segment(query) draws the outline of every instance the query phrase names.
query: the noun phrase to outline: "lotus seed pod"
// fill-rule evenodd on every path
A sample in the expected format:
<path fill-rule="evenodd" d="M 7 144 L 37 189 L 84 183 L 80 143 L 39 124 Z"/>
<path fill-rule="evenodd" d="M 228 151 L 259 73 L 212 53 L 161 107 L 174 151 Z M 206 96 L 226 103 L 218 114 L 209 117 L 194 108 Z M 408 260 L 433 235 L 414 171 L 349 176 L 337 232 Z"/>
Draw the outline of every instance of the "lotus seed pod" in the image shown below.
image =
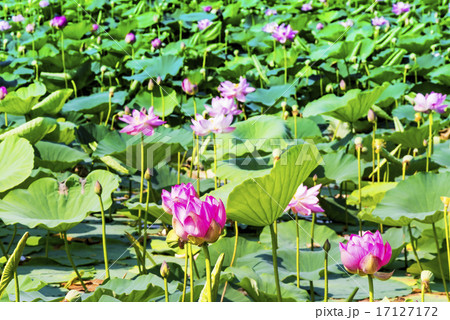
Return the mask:
<path fill-rule="evenodd" d="M 233 51 L 233 54 L 237 57 L 239 54 L 239 49 L 238 51 L 237 49 Z"/>
<path fill-rule="evenodd" d="M 293 116 L 298 116 L 299 112 L 298 111 L 298 105 L 293 105 L 292 108 L 292 112 Z"/>
<path fill-rule="evenodd" d="M 147 170 L 145 172 L 144 176 L 145 180 L 150 181 L 151 177 L 151 172 L 149 168 L 147 168 Z"/>
<path fill-rule="evenodd" d="M 327 239 L 324 244 L 323 247 L 324 251 L 328 253 L 330 251 L 331 247 L 331 245 L 328 239 Z"/>
<path fill-rule="evenodd" d="M 19 52 L 21 53 L 25 52 L 26 47 L 24 46 L 19 46 L 18 49 Z"/>
<path fill-rule="evenodd" d="M 416 112 L 415 115 L 415 122 L 420 122 L 422 119 L 421 113 L 420 112 Z"/>
<path fill-rule="evenodd" d="M 285 109 L 287 104 L 286 101 L 282 101 L 281 104 L 281 108 L 282 106 L 283 110 Z"/>
<path fill-rule="evenodd" d="M 272 155 L 274 159 L 274 163 L 280 159 L 281 153 L 281 149 L 276 148 L 278 149 L 273 150 Z"/>
<path fill-rule="evenodd" d="M 405 155 L 402 160 L 402 163 L 409 164 L 410 162 L 413 158 L 413 156 L 409 155 Z"/>
<path fill-rule="evenodd" d="M 115 87 L 110 87 L 109 90 L 109 96 L 112 98 L 114 95 Z"/>
<path fill-rule="evenodd" d="M 404 66 L 405 70 L 408 70 L 412 67 L 408 64 L 404 64 L 406 65 Z"/>
<path fill-rule="evenodd" d="M 444 204 L 444 206 L 449 207 L 450 205 L 450 197 L 440 197 L 441 200 Z"/>
<path fill-rule="evenodd" d="M 31 63 L 32 66 L 37 66 L 38 63 L 37 60 L 33 60 Z"/>
<path fill-rule="evenodd" d="M 357 137 L 354 139 L 355 147 L 361 148 L 359 147 L 362 147 L 363 139 L 361 137 Z"/>
<path fill-rule="evenodd" d="M 76 290 L 70 290 L 66 295 L 63 301 L 64 302 L 74 302 L 81 301 L 81 292 L 80 292 Z"/>
<path fill-rule="evenodd" d="M 289 112 L 287 111 L 285 111 L 283 115 L 284 120 L 287 120 L 289 117 Z"/>
<path fill-rule="evenodd" d="M 325 90 L 327 93 L 332 93 L 334 91 L 333 87 L 334 86 L 330 83 L 326 85 Z"/>
<path fill-rule="evenodd" d="M 414 148 L 413 151 L 413 157 L 414 157 L 418 154 L 419 150 L 416 148 Z"/>
<path fill-rule="evenodd" d="M 424 283 L 428 285 L 434 278 L 434 275 L 431 271 L 427 270 L 423 270 L 421 273 L 421 279 L 422 283 Z"/>
<path fill-rule="evenodd" d="M 167 278 L 169 274 L 169 268 L 166 262 L 167 261 L 163 261 L 162 265 L 161 263 L 160 274 L 163 278 Z"/>
<path fill-rule="evenodd" d="M 416 61 L 417 57 L 415 53 L 413 53 L 410 55 L 410 59 L 414 61 Z"/>
<path fill-rule="evenodd" d="M 97 180 L 94 187 L 94 192 L 98 195 L 100 196 L 102 193 L 102 187 L 99 181 Z"/>

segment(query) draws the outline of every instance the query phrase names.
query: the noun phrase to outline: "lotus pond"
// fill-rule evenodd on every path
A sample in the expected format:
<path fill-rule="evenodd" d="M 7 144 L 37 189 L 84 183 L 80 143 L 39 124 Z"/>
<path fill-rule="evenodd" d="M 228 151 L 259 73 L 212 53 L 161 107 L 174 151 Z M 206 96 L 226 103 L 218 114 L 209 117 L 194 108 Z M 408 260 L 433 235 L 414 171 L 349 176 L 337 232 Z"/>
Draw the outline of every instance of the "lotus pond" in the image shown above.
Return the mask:
<path fill-rule="evenodd" d="M 182 302 L 355 301 L 449 301 L 450 269 L 450 141 L 450 62 L 450 9 L 448 0 L 365 1 L 361 0 L 240 0 L 234 1 L 126 0 L 4 1 L 0 5 L 0 272 L 0 301 Z"/>

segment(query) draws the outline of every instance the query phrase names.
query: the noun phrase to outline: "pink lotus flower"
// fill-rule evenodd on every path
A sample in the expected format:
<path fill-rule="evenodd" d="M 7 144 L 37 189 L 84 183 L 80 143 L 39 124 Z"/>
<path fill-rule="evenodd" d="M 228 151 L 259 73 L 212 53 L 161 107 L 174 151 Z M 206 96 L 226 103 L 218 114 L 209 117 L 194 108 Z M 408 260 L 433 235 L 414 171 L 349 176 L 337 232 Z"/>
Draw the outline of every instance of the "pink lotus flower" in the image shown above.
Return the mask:
<path fill-rule="evenodd" d="M 389 243 L 383 244 L 383 240 L 378 230 L 374 235 L 370 231 L 366 231 L 362 237 L 354 234 L 350 236 L 350 239 L 347 244 L 339 243 L 339 247 L 341 254 L 341 260 L 346 269 L 351 273 L 356 273 L 360 275 L 371 275 L 376 274 L 379 269 L 389 263 L 392 254 L 392 250 Z"/>
<path fill-rule="evenodd" d="M 212 6 L 205 6 L 201 9 L 203 9 L 203 11 L 208 13 L 209 12 L 212 10 Z"/>
<path fill-rule="evenodd" d="M 50 26 L 55 28 L 58 29 L 63 29 L 66 25 L 67 27 L 68 22 L 65 16 L 55 16 L 50 22 Z"/>
<path fill-rule="evenodd" d="M 186 242 L 190 242 L 199 246 L 201 246 L 204 242 L 211 243 L 217 241 L 225 225 L 226 219 L 226 215 L 225 208 L 221 200 L 218 200 L 211 196 L 207 196 L 204 202 L 195 197 L 190 198 L 185 204 L 179 203 L 175 203 L 174 206 L 172 224 L 175 232 L 177 236 Z"/>
<path fill-rule="evenodd" d="M 26 27 L 26 32 L 31 34 L 35 32 L 35 24 L 33 23 L 29 24 Z"/>
<path fill-rule="evenodd" d="M 171 192 L 165 191 L 167 190 L 162 190 L 162 206 L 165 211 L 169 214 L 173 215 L 173 212 L 175 203 L 186 204 L 192 198 L 199 198 L 196 191 L 191 183 L 186 184 L 182 183 L 181 185 L 176 185 L 171 188 Z"/>
<path fill-rule="evenodd" d="M 233 131 L 237 128 L 230 126 L 233 120 L 233 115 L 230 114 L 226 116 L 222 114 L 216 117 L 212 117 L 208 119 L 203 118 L 203 116 L 197 114 L 197 120 L 192 119 L 191 122 L 194 124 L 190 126 L 195 133 L 199 136 L 205 136 L 211 133 L 219 134 L 222 133 L 228 133 Z"/>
<path fill-rule="evenodd" d="M 423 112 L 428 113 L 433 110 L 441 114 L 444 113 L 448 105 L 443 104 L 445 101 L 447 96 L 440 93 L 430 92 L 432 93 L 424 95 L 420 93 L 416 94 L 415 101 L 414 110 L 417 112 Z"/>
<path fill-rule="evenodd" d="M 397 15 L 399 15 L 403 13 L 411 11 L 410 10 L 410 5 L 409 3 L 399 2 L 394 4 L 393 4 L 392 8 L 392 12 Z"/>
<path fill-rule="evenodd" d="M 151 41 L 151 44 L 154 49 L 157 49 L 161 47 L 162 43 L 160 39 L 159 38 L 155 38 L 155 39 Z"/>
<path fill-rule="evenodd" d="M 18 14 L 20 15 L 12 16 L 12 21 L 17 23 L 22 22 L 26 19 L 22 16 L 24 15 Z"/>
<path fill-rule="evenodd" d="M 390 23 L 383 17 L 376 17 L 371 20 L 373 26 L 378 26 L 387 25 Z"/>
<path fill-rule="evenodd" d="M 42 8 L 49 6 L 49 1 L 45 0 L 43 0 L 39 2 L 39 6 Z"/>
<path fill-rule="evenodd" d="M 1 88 L 0 86 L 0 100 L 3 100 L 6 96 L 8 93 L 6 87 L 2 86 Z"/>
<path fill-rule="evenodd" d="M 343 27 L 348 28 L 352 27 L 354 24 L 354 22 L 350 19 L 345 20 L 347 21 L 342 21 L 338 23 L 341 24 Z"/>
<path fill-rule="evenodd" d="M 213 23 L 208 19 L 205 19 L 198 21 L 198 26 L 199 30 L 203 30 L 210 26 Z"/>
<path fill-rule="evenodd" d="M 265 12 L 265 15 L 268 16 L 277 15 L 277 10 L 268 8 Z"/>
<path fill-rule="evenodd" d="M 310 3 L 305 3 L 307 4 L 303 4 L 301 8 L 301 10 L 305 12 L 310 11 L 313 9 L 312 6 L 312 4 Z"/>
<path fill-rule="evenodd" d="M 132 44 L 136 42 L 136 37 L 134 33 L 128 33 L 125 37 L 125 42 L 129 44 Z"/>
<path fill-rule="evenodd" d="M 295 36 L 298 32 L 297 30 L 293 30 L 291 26 L 289 25 L 285 26 L 285 24 L 284 23 L 279 26 L 276 29 L 272 34 L 273 37 L 279 42 L 283 44 L 288 40 L 293 40 Z"/>
<path fill-rule="evenodd" d="M 324 27 L 324 25 L 323 24 L 319 22 L 316 26 L 317 31 L 318 30 L 322 30 Z"/>
<path fill-rule="evenodd" d="M 278 24 L 275 22 L 270 22 L 263 26 L 262 31 L 264 31 L 264 32 L 272 34 L 278 27 Z"/>
<path fill-rule="evenodd" d="M 211 103 L 212 107 L 205 105 L 205 108 L 211 117 L 215 117 L 221 115 L 229 115 L 227 114 L 235 115 L 239 115 L 243 111 L 238 109 L 234 99 L 230 98 L 226 98 L 217 97 L 213 98 Z"/>
<path fill-rule="evenodd" d="M 285 211 L 292 210 L 294 213 L 303 215 L 308 216 L 314 213 L 321 212 L 325 212 L 318 204 L 319 200 L 317 197 L 319 193 L 320 187 L 321 189 L 321 184 L 315 186 L 309 189 L 301 184 L 298 188 L 295 194 L 285 210 Z"/>
<path fill-rule="evenodd" d="M 92 27 L 92 31 L 94 31 L 94 32 L 98 30 L 99 29 L 99 25 L 97 24 L 93 24 Z"/>
<path fill-rule="evenodd" d="M 222 82 L 219 87 L 218 89 L 223 97 L 231 98 L 235 98 L 239 101 L 241 102 L 245 102 L 246 100 L 246 95 L 250 93 L 255 91 L 255 88 L 249 86 L 249 85 L 245 78 L 241 76 L 240 79 L 239 84 L 235 84 L 229 81 Z"/>
<path fill-rule="evenodd" d="M 145 107 L 142 111 L 134 110 L 133 109 L 132 116 L 126 114 L 118 119 L 129 124 L 120 131 L 122 133 L 126 133 L 130 135 L 136 135 L 141 133 L 147 136 L 152 136 L 155 128 L 167 122 L 158 119 L 160 118 L 153 113 L 153 107 L 150 107 L 147 114 Z"/>
<path fill-rule="evenodd" d="M 189 79 L 187 78 L 185 78 L 182 83 L 182 89 L 186 94 L 190 95 L 194 95 L 198 90 L 198 86 L 195 84 L 191 83 Z"/>
<path fill-rule="evenodd" d="M 11 27 L 12 26 L 8 23 L 10 22 L 4 21 L 0 21 L 0 31 L 2 31 L 2 32 L 10 29 Z"/>

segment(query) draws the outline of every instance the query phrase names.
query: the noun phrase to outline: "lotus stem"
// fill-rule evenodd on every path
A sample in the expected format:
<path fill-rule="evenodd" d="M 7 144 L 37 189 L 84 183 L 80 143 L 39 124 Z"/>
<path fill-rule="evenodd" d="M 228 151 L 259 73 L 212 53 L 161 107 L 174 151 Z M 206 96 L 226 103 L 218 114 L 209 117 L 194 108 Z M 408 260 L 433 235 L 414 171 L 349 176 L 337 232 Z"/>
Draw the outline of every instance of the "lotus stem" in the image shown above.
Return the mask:
<path fill-rule="evenodd" d="M 64 76 L 65 86 L 66 90 L 68 88 L 68 84 L 66 74 L 65 58 L 64 47 L 64 35 L 62 29 L 61 31 L 61 50 L 62 58 L 63 72 Z"/>
<path fill-rule="evenodd" d="M 65 230 L 62 234 L 65 246 L 65 250 L 70 263 L 76 274 L 85 292 L 88 292 L 88 290 L 83 280 L 82 281 L 82 277 L 77 268 L 72 258 L 70 251 L 69 244 L 67 238 L 67 233 Z"/>
<path fill-rule="evenodd" d="M 433 142 L 433 135 L 432 131 L 433 123 L 433 112 L 431 111 L 429 115 L 429 133 L 428 150 L 426 160 L 426 172 L 430 171 L 429 170 L 429 166 L 430 158 L 432 154 Z"/>
<path fill-rule="evenodd" d="M 370 275 L 368 275 L 369 289 L 369 302 L 374 302 L 374 292 L 373 279 L 373 275 L 368 274 Z"/>
<path fill-rule="evenodd" d="M 273 265 L 275 282 L 277 294 L 277 300 L 278 302 L 282 302 L 281 290 L 279 277 L 277 259 L 277 234 L 274 226 L 276 222 L 275 223 L 270 225 L 271 236 L 272 244 L 272 251 Z"/>
<path fill-rule="evenodd" d="M 359 289 L 359 287 L 355 287 L 351 294 L 349 296 L 345 301 L 346 302 L 352 302 L 354 297 L 358 291 Z"/>
<path fill-rule="evenodd" d="M 435 223 L 432 223 L 433 231 L 437 253 L 437 255 L 440 271 L 441 276 L 443 284 L 447 299 L 450 303 L 450 297 L 447 288 L 447 284 L 446 282 L 441 258 L 438 238 L 436 230 Z"/>
<path fill-rule="evenodd" d="M 98 194 L 100 205 L 101 210 L 102 230 L 102 241 L 104 257 L 105 271 L 105 279 L 109 279 L 110 277 L 108 259 L 107 249 L 106 236 L 106 228 L 105 215 L 103 203 L 102 199 L 100 194 Z"/>
<path fill-rule="evenodd" d="M 162 108 L 162 119 L 164 122 L 165 118 L 165 100 L 163 92 L 162 86 L 159 86 L 160 94 L 161 94 Z"/>
<path fill-rule="evenodd" d="M 177 165 L 177 184 L 180 184 L 181 176 L 181 156 L 180 152 L 178 152 Z"/>
<path fill-rule="evenodd" d="M 313 251 L 314 251 L 314 228 L 316 220 L 316 213 L 312 213 L 311 232 L 311 237 L 310 250 Z M 310 281 L 310 298 L 313 303 L 315 300 L 314 288 L 314 284 L 313 281 Z"/>
<path fill-rule="evenodd" d="M 296 140 L 298 136 L 297 133 L 297 113 L 294 113 L 294 136 Z"/>
<path fill-rule="evenodd" d="M 185 263 L 184 278 L 183 285 L 182 298 L 182 302 L 185 302 L 186 291 L 187 283 L 188 265 L 188 248 L 186 244 L 185 246 Z"/>
<path fill-rule="evenodd" d="M 200 155 L 199 140 L 199 136 L 196 136 L 197 140 L 196 138 L 197 157 L 197 192 L 199 196 L 200 194 Z"/>
<path fill-rule="evenodd" d="M 283 46 L 284 58 L 284 79 L 286 85 L 287 83 L 287 51 L 286 46 Z"/>
<path fill-rule="evenodd" d="M 299 214 L 295 213 L 296 231 L 296 263 L 297 281 L 297 288 L 300 288 L 300 266 L 299 261 L 300 257 L 300 253 L 299 234 L 298 215 Z"/>
<path fill-rule="evenodd" d="M 362 176 L 361 171 L 361 148 L 359 147 L 356 148 L 357 152 L 358 170 L 358 203 L 359 211 L 363 210 L 362 209 L 362 204 L 361 177 Z M 362 232 L 361 223 L 360 225 L 360 232 Z"/>
<path fill-rule="evenodd" d="M 6 111 L 4 114 L 5 122 L 5 126 L 8 127 L 8 119 Z"/>
<path fill-rule="evenodd" d="M 421 287 L 421 302 L 425 302 L 425 283 L 422 282 Z"/>
<path fill-rule="evenodd" d="M 168 287 L 167 277 L 164 277 L 164 281 L 165 297 L 165 302 L 169 302 Z M 145 261 L 145 258 L 144 259 Z"/>
<path fill-rule="evenodd" d="M 142 205 L 143 198 L 143 194 L 144 176 L 144 136 L 141 132 L 141 159 L 141 175 L 140 186 L 139 201 Z M 138 233 L 140 238 L 142 231 L 142 221 L 141 217 L 142 211 L 140 208 L 138 211 Z"/>
<path fill-rule="evenodd" d="M 15 300 L 16 302 L 20 302 L 20 291 L 18 278 L 17 271 L 16 269 L 14 272 L 15 289 Z"/>
<path fill-rule="evenodd" d="M 334 141 L 337 135 L 337 133 L 341 123 L 341 121 L 339 120 L 335 130 L 332 137 L 331 141 Z"/>
<path fill-rule="evenodd" d="M 325 284 L 324 291 L 324 302 L 328 302 L 328 252 L 326 251 L 325 250 L 324 268 L 324 280 Z"/>
<path fill-rule="evenodd" d="M 110 92 L 109 97 L 108 105 L 108 109 L 107 118 L 106 116 L 105 124 L 103 125 L 107 126 L 108 124 L 109 119 L 112 111 L 112 95 Z M 114 122 L 114 121 L 115 120 L 111 121 Z"/>
<path fill-rule="evenodd" d="M 420 260 L 417 253 L 413 238 L 411 224 L 408 224 L 409 235 L 410 237 L 410 241 L 413 251 L 413 253 L 418 264 L 420 270 L 422 273 L 423 269 Z M 405 249 L 406 251 L 406 248 Z"/>
<path fill-rule="evenodd" d="M 11 239 L 9 243 L 7 248 L 6 249 L 6 254 L 8 254 L 12 246 L 14 241 L 17 234 L 17 226 L 15 223 L 13 229 L 13 234 Z"/>
<path fill-rule="evenodd" d="M 144 216 L 144 229 L 143 248 L 143 270 L 145 274 L 146 272 L 146 259 L 147 245 L 148 229 L 147 225 L 148 219 L 148 212 L 149 202 L 151 187 L 151 183 L 150 179 L 147 180 L 148 186 L 146 201 L 146 204 Z"/>
<path fill-rule="evenodd" d="M 193 302 L 194 300 L 194 283 L 193 264 L 193 253 L 192 246 L 189 242 L 187 245 L 188 246 L 189 256 L 190 277 L 190 302 Z"/>
<path fill-rule="evenodd" d="M 449 231 L 448 212 L 448 205 L 444 205 L 444 216 L 445 228 L 446 244 L 447 252 L 447 256 L 449 271 L 449 276 L 450 274 L 450 248 L 449 235 Z"/>
<path fill-rule="evenodd" d="M 232 267 L 235 261 L 236 257 L 238 242 L 238 233 L 239 235 L 238 226 L 238 222 L 236 221 L 234 221 L 235 231 L 235 239 L 233 253 L 231 261 L 229 267 Z M 220 302 L 223 302 L 224 297 L 227 289 L 228 283 L 228 281 L 227 281 L 224 286 Z"/>
<path fill-rule="evenodd" d="M 375 144 L 376 134 L 377 126 L 377 122 L 375 121 L 373 125 L 372 142 L 372 163 L 373 173 L 375 170 Z M 375 177 L 373 175 L 372 177 L 372 183 L 374 183 L 374 181 Z"/>
<path fill-rule="evenodd" d="M 208 248 L 208 244 L 205 242 L 202 246 L 205 257 L 206 277 L 207 298 L 208 303 L 209 302 L 213 302 L 212 299 L 212 294 L 211 275 L 211 265 L 210 256 Z"/>

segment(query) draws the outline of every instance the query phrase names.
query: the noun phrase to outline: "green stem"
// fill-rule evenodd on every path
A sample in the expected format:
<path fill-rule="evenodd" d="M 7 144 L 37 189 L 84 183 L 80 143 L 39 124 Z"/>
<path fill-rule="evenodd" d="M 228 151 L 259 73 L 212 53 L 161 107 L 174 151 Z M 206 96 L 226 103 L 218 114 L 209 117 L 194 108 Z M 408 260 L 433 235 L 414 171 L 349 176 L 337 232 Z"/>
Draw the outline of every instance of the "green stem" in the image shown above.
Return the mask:
<path fill-rule="evenodd" d="M 68 84 L 66 74 L 65 58 L 64 47 L 64 35 L 62 29 L 61 31 L 61 44 L 62 60 L 63 70 L 65 83 L 65 87 L 66 89 L 68 88 Z"/>
<path fill-rule="evenodd" d="M 236 221 L 234 221 L 235 231 L 235 239 L 233 253 L 231 261 L 229 267 L 232 267 L 235 261 L 236 257 L 238 242 L 238 233 L 239 235 L 238 226 L 238 222 Z M 224 297 L 227 289 L 228 283 L 228 281 L 227 281 L 224 286 L 220 302 L 223 302 Z"/>
<path fill-rule="evenodd" d="M 196 138 L 197 157 L 197 192 L 199 196 L 200 194 L 200 155 L 199 140 L 199 136 L 196 136 L 197 140 Z"/>
<path fill-rule="evenodd" d="M 450 303 L 450 297 L 447 288 L 447 284 L 445 278 L 440 252 L 440 250 L 438 238 L 436 230 L 435 223 L 432 223 L 433 231 L 435 242 L 436 247 L 437 251 L 437 256 L 441 275 L 444 288 L 447 298 L 447 299 Z"/>
<path fill-rule="evenodd" d="M 185 302 L 186 291 L 187 283 L 188 265 L 188 249 L 186 244 L 185 249 L 185 263 L 184 278 L 183 285 L 182 298 L 182 302 Z"/>
<path fill-rule="evenodd" d="M 426 172 L 430 171 L 429 170 L 429 166 L 430 158 L 432 153 L 433 143 L 433 136 L 432 132 L 433 122 L 433 112 L 431 111 L 429 115 L 429 133 L 428 150 L 426 160 Z"/>
<path fill-rule="evenodd" d="M 345 301 L 346 302 L 352 302 L 354 297 L 358 291 L 359 289 L 359 287 L 355 287 L 351 294 L 349 296 Z"/>
<path fill-rule="evenodd" d="M 284 70 L 285 68 L 284 76 L 285 84 L 287 84 L 287 51 L 285 46 L 283 46 L 284 56 Z"/>
<path fill-rule="evenodd" d="M 446 205 L 444 205 L 444 216 L 445 228 L 446 244 L 447 252 L 447 256 L 449 271 L 449 276 L 450 274 L 450 249 L 449 236 L 449 232 L 448 213 L 448 206 Z"/>
<path fill-rule="evenodd" d="M 164 122 L 165 118 L 165 101 L 163 92 L 162 87 L 160 84 L 159 88 L 161 96 L 162 110 L 162 119 Z"/>
<path fill-rule="evenodd" d="M 380 175 L 381 168 L 380 165 L 380 152 L 382 151 L 378 150 L 377 153 L 377 165 L 378 169 L 377 174 L 377 182 L 381 182 Z"/>
<path fill-rule="evenodd" d="M 165 301 L 168 302 L 169 302 L 168 288 L 167 277 L 164 277 L 164 281 L 165 295 Z"/>
<path fill-rule="evenodd" d="M 20 302 L 20 294 L 19 283 L 18 279 L 17 270 L 15 270 L 14 273 L 15 289 L 15 300 L 16 302 Z"/>
<path fill-rule="evenodd" d="M 76 274 L 82 286 L 86 293 L 88 292 L 88 290 L 85 284 L 82 279 L 82 277 L 77 268 L 72 258 L 70 251 L 69 244 L 67 238 L 67 233 L 64 231 L 62 234 L 65 246 L 65 250 L 70 263 Z"/>
<path fill-rule="evenodd" d="M 370 302 L 374 302 L 374 293 L 373 280 L 373 276 L 369 274 L 368 276 L 369 286 L 369 300 Z"/>
<path fill-rule="evenodd" d="M 216 191 L 218 187 L 217 178 L 217 151 L 216 140 L 216 136 L 213 132 L 213 139 L 214 157 L 214 181 L 215 189 Z"/>
<path fill-rule="evenodd" d="M 143 249 L 143 258 L 144 256 L 143 263 L 143 268 L 145 274 L 146 272 L 146 255 L 147 245 L 148 229 L 147 225 L 148 217 L 148 212 L 149 202 L 151 187 L 151 180 L 148 180 L 147 183 L 148 183 L 148 187 L 146 200 L 146 204 L 144 216 L 144 230 Z"/>
<path fill-rule="evenodd" d="M 100 204 L 101 211 L 102 227 L 102 239 L 104 258 L 105 270 L 105 274 L 106 278 L 104 279 L 109 279 L 110 277 L 108 259 L 107 249 L 106 238 L 106 228 L 105 215 L 103 203 L 101 196 L 102 195 L 98 195 Z"/>
<path fill-rule="evenodd" d="M 359 211 L 361 211 L 362 207 L 362 202 L 361 179 L 362 181 L 361 176 L 362 176 L 361 171 L 361 149 L 358 145 L 357 149 L 357 153 L 358 169 L 358 201 Z"/>
<path fill-rule="evenodd" d="M 181 174 L 181 156 L 180 152 L 178 152 L 177 167 L 177 184 L 180 184 Z"/>
<path fill-rule="evenodd" d="M 8 254 L 12 246 L 16 236 L 17 232 L 17 225 L 15 224 L 13 228 L 13 234 L 11 239 L 6 250 L 7 255 Z"/>
<path fill-rule="evenodd" d="M 299 232 L 298 215 L 297 213 L 293 213 L 295 214 L 296 230 L 296 262 L 297 280 L 297 288 L 300 288 L 300 266 L 299 261 L 300 257 L 299 238 Z"/>
<path fill-rule="evenodd" d="M 297 138 L 298 135 L 297 134 L 297 114 L 294 114 L 294 136 L 296 140 Z"/>
<path fill-rule="evenodd" d="M 103 125 L 107 126 L 112 110 L 112 94 L 109 94 L 109 103 L 107 116 L 105 122 L 105 124 Z"/>
<path fill-rule="evenodd" d="M 270 225 L 271 236 L 272 242 L 272 251 L 273 265 L 275 282 L 277 294 L 277 300 L 278 302 L 282 302 L 281 289 L 280 285 L 278 269 L 277 258 L 277 235 L 274 226 L 275 223 Z"/>
<path fill-rule="evenodd" d="M 421 302 L 425 302 L 425 285 L 426 284 L 422 283 L 421 288 Z"/>
<path fill-rule="evenodd" d="M 375 170 L 375 144 L 376 134 L 377 124 L 375 121 L 373 126 L 372 143 L 372 172 L 376 171 Z M 375 177 L 376 176 L 372 175 L 372 184 L 374 181 Z"/>
<path fill-rule="evenodd" d="M 144 175 L 144 136 L 141 132 L 141 176 L 140 185 L 139 202 L 142 203 L 143 199 L 143 195 Z M 141 209 L 139 209 L 138 214 L 138 229 L 139 237 L 141 236 L 142 230 L 142 225 L 141 213 L 142 215 Z"/>
<path fill-rule="evenodd" d="M 8 127 L 8 119 L 6 111 L 4 114 L 5 122 L 5 126 Z"/>
<path fill-rule="evenodd" d="M 328 252 L 325 252 L 324 267 L 324 280 L 325 284 L 324 297 L 324 302 L 328 302 Z"/>
<path fill-rule="evenodd" d="M 411 224 L 408 224 L 408 229 L 410 238 L 410 242 L 413 250 L 413 253 L 418 264 L 420 270 L 422 273 L 423 269 L 417 253 L 413 238 Z M 406 248 L 405 249 L 406 251 Z"/>
<path fill-rule="evenodd" d="M 189 242 L 188 244 L 185 244 L 188 246 L 189 256 L 190 278 L 190 302 L 193 302 L 194 300 L 194 283 L 193 264 L 193 253 L 192 246 Z"/>
<path fill-rule="evenodd" d="M 207 243 L 204 243 L 202 247 L 205 255 L 206 276 L 206 284 L 207 292 L 208 302 L 213 302 L 212 299 L 212 294 L 211 275 L 211 264 L 209 252 Z"/>

